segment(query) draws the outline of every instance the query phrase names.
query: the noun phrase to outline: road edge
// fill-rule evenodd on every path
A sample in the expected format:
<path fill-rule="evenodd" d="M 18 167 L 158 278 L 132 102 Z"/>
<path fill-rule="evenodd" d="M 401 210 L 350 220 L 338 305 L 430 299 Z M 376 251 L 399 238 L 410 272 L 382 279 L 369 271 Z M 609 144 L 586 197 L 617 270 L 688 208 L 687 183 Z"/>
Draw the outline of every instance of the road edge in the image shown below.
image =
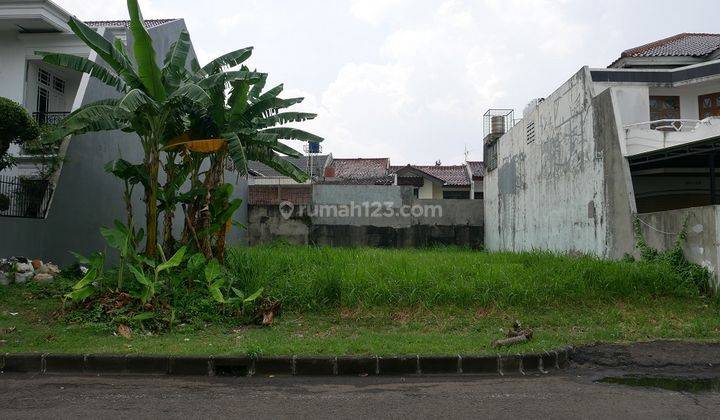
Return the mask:
<path fill-rule="evenodd" d="M 494 374 L 499 376 L 550 372 L 568 367 L 573 346 L 566 346 L 557 350 L 526 354 L 481 356 L 477 355 L 431 356 L 416 355 L 404 356 L 237 356 L 174 356 L 144 355 L 35 353 L 12 353 L 0 354 L 0 373 L 119 375 L 160 375 L 242 377 L 279 375 L 296 376 L 389 376 L 443 374 Z"/>

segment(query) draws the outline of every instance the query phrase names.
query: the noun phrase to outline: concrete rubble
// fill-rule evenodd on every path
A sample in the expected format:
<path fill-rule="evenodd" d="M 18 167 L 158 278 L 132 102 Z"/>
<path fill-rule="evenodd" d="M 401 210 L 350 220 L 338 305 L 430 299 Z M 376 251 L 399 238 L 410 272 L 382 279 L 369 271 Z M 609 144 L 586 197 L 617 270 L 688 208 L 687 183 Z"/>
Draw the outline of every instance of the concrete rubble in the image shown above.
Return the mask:
<path fill-rule="evenodd" d="M 60 269 L 57 265 L 50 263 L 45 263 L 41 260 L 37 259 L 31 260 L 24 257 L 13 257 L 9 258 L 0 258 L 0 286 L 6 286 L 13 283 L 20 284 L 24 284 L 30 281 L 45 282 L 52 282 L 56 275 L 60 274 Z"/>

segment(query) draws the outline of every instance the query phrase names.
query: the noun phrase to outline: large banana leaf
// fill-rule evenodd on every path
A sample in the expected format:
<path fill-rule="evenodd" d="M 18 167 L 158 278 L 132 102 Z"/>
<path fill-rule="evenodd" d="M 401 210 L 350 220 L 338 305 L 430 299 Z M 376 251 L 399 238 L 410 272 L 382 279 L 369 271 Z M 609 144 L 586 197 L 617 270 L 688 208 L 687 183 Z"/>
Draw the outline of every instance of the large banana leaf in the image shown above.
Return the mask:
<path fill-rule="evenodd" d="M 238 81 L 247 81 L 251 83 L 255 83 L 260 81 L 263 73 L 252 72 L 248 71 L 232 71 L 228 72 L 222 72 L 213 74 L 199 81 L 197 84 L 205 89 L 224 89 L 226 84 Z"/>
<path fill-rule="evenodd" d="M 68 24 L 75 34 L 87 45 L 92 49 L 128 84 L 130 88 L 137 88 L 143 84 L 135 72 L 131 63 L 125 54 L 119 51 L 107 40 L 98 34 L 95 29 L 91 28 L 81 21 L 72 16 L 68 22 Z"/>
<path fill-rule="evenodd" d="M 196 84 L 192 83 L 186 83 L 181 86 L 168 97 L 168 102 L 188 101 L 198 105 L 204 108 L 208 106 L 210 102 L 210 97 L 205 90 Z"/>
<path fill-rule="evenodd" d="M 48 135 L 47 140 L 51 142 L 56 141 L 70 135 L 77 135 L 89 132 L 116 130 L 126 128 L 126 124 L 123 120 L 116 118 L 116 107 L 111 105 L 97 104 L 91 104 L 78 110 L 72 115 L 63 120 L 62 125 Z"/>
<path fill-rule="evenodd" d="M 236 133 L 226 133 L 222 136 L 228 141 L 228 152 L 230 157 L 234 164 L 236 169 L 240 174 L 244 175 L 248 173 L 247 159 L 244 148 L 242 142 Z"/>
<path fill-rule="evenodd" d="M 59 53 L 55 53 L 40 51 L 34 52 L 42 57 L 44 62 L 80 72 L 87 73 L 108 85 L 113 87 L 120 91 L 126 90 L 126 84 L 108 69 L 85 58 L 69 54 Z"/>
<path fill-rule="evenodd" d="M 229 98 L 230 112 L 230 121 L 235 120 L 244 124 L 243 114 L 247 108 L 248 102 L 247 102 L 249 91 L 249 83 L 246 81 L 240 81 L 232 83 L 233 87 Z"/>
<path fill-rule="evenodd" d="M 300 122 L 313 119 L 317 117 L 317 114 L 300 112 L 284 112 L 265 118 L 255 117 L 252 121 L 256 128 L 261 129 L 284 124 L 291 122 Z"/>
<path fill-rule="evenodd" d="M 300 157 L 302 154 L 294 149 L 278 141 L 276 141 L 276 142 L 272 147 L 272 149 L 280 153 L 293 157 Z"/>
<path fill-rule="evenodd" d="M 141 164 L 134 165 L 127 161 L 121 158 L 108 162 L 105 166 L 105 171 L 112 174 L 121 179 L 133 185 L 137 184 L 141 184 L 147 188 L 149 185 L 149 175 L 145 166 Z"/>
<path fill-rule="evenodd" d="M 302 102 L 305 98 L 297 98 L 283 99 L 275 97 L 269 97 L 271 98 L 266 98 L 250 105 L 247 111 L 247 114 L 252 117 L 268 117 L 272 115 L 277 114 L 280 109 L 283 109 Z"/>
<path fill-rule="evenodd" d="M 138 68 L 138 75 L 149 96 L 158 101 L 163 101 L 166 97 L 166 92 L 162 81 L 161 72 L 156 61 L 156 53 L 153 46 L 152 40 L 145 27 L 144 21 L 137 0 L 127 0 L 128 9 L 130 17 L 130 28 L 133 38 L 133 49 Z"/>
<path fill-rule="evenodd" d="M 124 96 L 118 104 L 118 109 L 127 113 L 128 118 L 132 118 L 139 110 L 146 112 L 159 112 L 159 105 L 141 89 L 133 89 Z"/>
<path fill-rule="evenodd" d="M 189 33 L 184 29 L 180 34 L 177 41 L 172 45 L 165 58 L 164 62 L 165 68 L 185 68 L 191 44 Z"/>
<path fill-rule="evenodd" d="M 272 128 L 269 128 L 261 131 L 261 133 L 269 133 L 277 135 L 278 139 L 293 140 L 297 140 L 311 142 L 321 142 L 324 140 L 323 138 L 308 132 L 299 129 L 288 127 L 276 127 Z"/>
<path fill-rule="evenodd" d="M 85 109 L 90 107 L 102 105 L 108 106 L 114 108 L 119 104 L 120 100 L 119 98 L 108 98 L 100 100 L 81 106 L 76 110 L 67 115 L 63 121 L 81 112 Z"/>
<path fill-rule="evenodd" d="M 276 144 L 278 140 L 278 136 L 276 134 L 257 132 L 252 131 L 254 130 L 243 130 L 242 134 L 247 140 L 248 145 L 257 146 L 262 146 L 266 148 L 269 148 Z"/>
<path fill-rule="evenodd" d="M 168 93 L 172 92 L 178 88 L 184 80 L 191 80 L 195 81 L 197 78 L 193 77 L 186 67 L 187 59 L 191 45 L 189 35 L 187 31 L 183 30 L 180 34 L 177 41 L 173 43 L 164 60 L 164 66 L 162 70 L 162 79 Z"/>
<path fill-rule="evenodd" d="M 123 58 L 126 62 L 131 63 L 131 61 L 129 55 L 121 38 L 116 38 L 113 44 L 116 50 Z"/>
<path fill-rule="evenodd" d="M 260 95 L 258 99 L 263 100 L 272 98 L 276 98 L 284 89 L 284 84 L 280 84 L 265 92 Z"/>
<path fill-rule="evenodd" d="M 208 75 L 200 66 L 196 58 L 193 58 L 190 63 L 190 67 L 193 74 L 198 78 L 207 77 Z"/>
<path fill-rule="evenodd" d="M 250 96 L 251 100 L 256 100 L 261 94 L 266 84 L 268 75 L 264 72 L 261 78 L 258 82 L 254 84 L 250 92 Z"/>
<path fill-rule="evenodd" d="M 268 159 L 264 159 L 263 163 L 279 172 L 280 173 L 290 177 L 297 182 L 301 183 L 307 181 L 309 177 L 306 173 L 291 162 L 281 157 L 274 152 L 273 155 Z"/>
<path fill-rule="evenodd" d="M 253 47 L 247 47 L 223 55 L 213 60 L 201 69 L 208 74 L 213 74 L 219 72 L 225 67 L 231 68 L 240 64 L 249 58 L 252 54 Z"/>

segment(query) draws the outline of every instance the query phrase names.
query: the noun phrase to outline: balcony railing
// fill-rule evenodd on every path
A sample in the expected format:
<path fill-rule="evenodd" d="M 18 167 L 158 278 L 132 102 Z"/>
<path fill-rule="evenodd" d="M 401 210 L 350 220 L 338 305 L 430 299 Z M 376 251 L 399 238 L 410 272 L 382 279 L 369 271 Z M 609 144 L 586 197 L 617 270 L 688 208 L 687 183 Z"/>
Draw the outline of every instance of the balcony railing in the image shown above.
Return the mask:
<path fill-rule="evenodd" d="M 677 146 L 720 136 L 720 117 L 712 117 L 701 120 L 683 119 L 671 119 L 651 121 L 633 124 L 625 125 L 626 143 L 626 155 L 634 155 L 648 152 L 664 148 Z"/>
<path fill-rule="evenodd" d="M 48 180 L 36 179 L 27 179 L 15 177 L 0 176 L 0 217 L 38 218 L 39 219 L 45 218 L 49 205 L 52 192 L 52 185 Z"/>
<path fill-rule="evenodd" d="M 61 122 L 70 112 L 33 112 L 32 115 L 38 124 L 43 125 L 55 125 Z"/>
<path fill-rule="evenodd" d="M 668 119 L 658 120 L 626 125 L 624 129 L 649 129 L 661 131 L 670 131 L 681 132 L 694 131 L 699 126 L 703 124 L 709 125 L 713 117 L 702 120 L 686 119 Z"/>

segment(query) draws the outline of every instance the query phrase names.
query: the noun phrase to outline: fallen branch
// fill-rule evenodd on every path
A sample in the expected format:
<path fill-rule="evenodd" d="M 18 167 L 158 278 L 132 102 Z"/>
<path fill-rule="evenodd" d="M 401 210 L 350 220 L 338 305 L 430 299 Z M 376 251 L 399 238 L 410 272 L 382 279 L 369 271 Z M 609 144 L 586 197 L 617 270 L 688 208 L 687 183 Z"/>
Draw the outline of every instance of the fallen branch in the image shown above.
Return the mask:
<path fill-rule="evenodd" d="M 507 346 L 521 343 L 526 342 L 532 339 L 533 333 L 532 329 L 529 329 L 518 332 L 514 335 L 510 337 L 493 341 L 492 346 L 495 347 Z"/>

